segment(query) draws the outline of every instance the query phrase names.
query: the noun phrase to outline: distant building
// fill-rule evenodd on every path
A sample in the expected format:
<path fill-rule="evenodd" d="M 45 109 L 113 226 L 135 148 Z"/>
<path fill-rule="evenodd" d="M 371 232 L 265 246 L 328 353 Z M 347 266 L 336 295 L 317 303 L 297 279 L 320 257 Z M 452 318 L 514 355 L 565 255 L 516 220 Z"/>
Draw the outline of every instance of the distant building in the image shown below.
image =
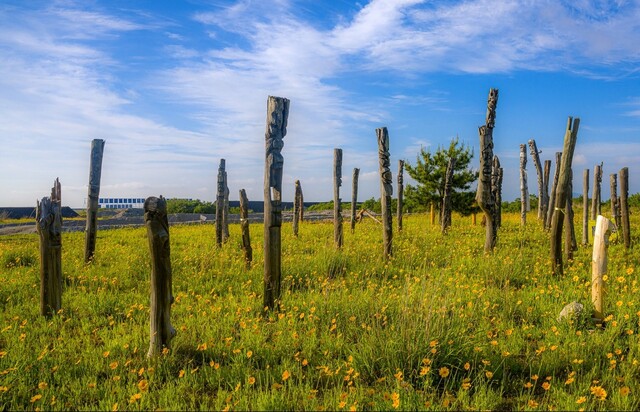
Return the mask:
<path fill-rule="evenodd" d="M 99 198 L 99 208 L 114 209 L 144 208 L 143 207 L 145 199 L 143 198 Z"/>

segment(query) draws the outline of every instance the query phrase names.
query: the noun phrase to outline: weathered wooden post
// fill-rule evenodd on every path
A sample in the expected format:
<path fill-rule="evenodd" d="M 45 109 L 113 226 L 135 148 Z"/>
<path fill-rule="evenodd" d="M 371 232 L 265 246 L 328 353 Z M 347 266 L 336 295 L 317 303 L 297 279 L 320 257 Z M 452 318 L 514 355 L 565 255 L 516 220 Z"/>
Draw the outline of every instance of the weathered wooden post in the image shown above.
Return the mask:
<path fill-rule="evenodd" d="M 589 229 L 588 225 L 589 219 L 589 210 L 588 206 L 589 194 L 589 169 L 584 169 L 583 174 L 583 223 L 582 227 L 583 231 L 582 236 L 582 244 L 586 246 L 589 242 Z"/>
<path fill-rule="evenodd" d="M 294 196 L 293 215 L 292 221 L 293 231 L 294 237 L 298 237 L 298 233 L 299 223 L 301 216 L 301 208 L 303 207 L 302 202 L 302 194 L 301 190 L 300 181 L 296 179 L 295 184 Z"/>
<path fill-rule="evenodd" d="M 171 339 L 176 335 L 176 331 L 171 324 L 170 320 L 171 312 L 171 306 L 174 301 L 172 290 L 172 274 L 170 254 L 170 241 L 166 201 L 164 197 L 152 197 L 146 199 L 144 205 L 144 217 L 152 263 L 150 309 L 150 346 L 147 356 L 152 357 L 162 352 L 163 348 L 169 348 Z"/>
<path fill-rule="evenodd" d="M 442 234 L 446 234 L 448 227 L 451 226 L 451 193 L 453 177 L 454 170 L 456 162 L 456 158 L 452 156 L 449 160 L 445 176 L 445 183 L 443 195 L 442 206 L 442 213 L 441 228 Z"/>
<path fill-rule="evenodd" d="M 223 228 L 224 224 L 225 190 L 225 159 L 220 159 L 220 160 L 217 178 L 216 212 L 216 243 L 218 247 L 221 247 L 224 240 L 224 232 Z"/>
<path fill-rule="evenodd" d="M 614 227 L 611 221 L 600 214 L 597 218 L 594 239 L 592 259 L 592 301 L 594 305 L 594 310 L 593 317 L 596 322 L 600 324 L 604 321 L 604 303 L 603 299 L 604 291 L 604 275 L 607 274 L 607 252 L 609 241 L 609 237 Z"/>
<path fill-rule="evenodd" d="M 403 195 L 404 191 L 403 180 L 404 160 L 398 160 L 398 166 L 397 185 L 398 189 L 397 208 L 397 222 L 398 232 L 401 232 L 403 228 Z"/>
<path fill-rule="evenodd" d="M 383 127 L 376 130 L 378 144 L 379 164 L 379 168 L 381 183 L 381 203 L 382 213 L 383 235 L 383 251 L 385 260 L 388 260 L 392 255 L 392 218 L 391 207 L 392 185 L 392 175 L 390 167 L 389 138 L 387 128 Z"/>
<path fill-rule="evenodd" d="M 550 201 L 546 219 L 545 222 L 545 229 L 550 229 L 551 225 L 552 215 L 553 217 L 556 201 L 556 194 L 558 182 L 560 174 L 560 168 L 561 164 L 562 152 L 555 152 L 555 168 L 554 177 L 551 194 L 550 195 Z"/>
<path fill-rule="evenodd" d="M 226 168 L 225 167 L 224 176 L 224 204 L 222 224 L 222 243 L 226 242 L 230 238 L 229 227 L 229 192 L 227 176 Z"/>
<path fill-rule="evenodd" d="M 342 223 L 343 223 L 341 207 L 340 188 L 342 184 L 342 149 L 336 148 L 334 150 L 334 171 L 333 175 L 334 179 L 334 244 L 336 248 L 341 249 L 343 242 L 343 228 Z"/>
<path fill-rule="evenodd" d="M 251 245 L 250 236 L 248 214 L 248 201 L 245 189 L 241 189 L 239 192 L 240 212 L 240 221 L 242 236 L 242 249 L 244 254 L 246 266 L 247 269 L 250 269 L 252 261 L 252 249 Z"/>
<path fill-rule="evenodd" d="M 546 194 L 545 200 L 545 204 L 543 206 L 543 218 L 542 216 L 543 224 L 543 228 L 547 218 L 550 200 L 549 197 L 549 185 L 551 165 L 551 160 L 544 160 L 543 184 L 543 190 Z"/>
<path fill-rule="evenodd" d="M 352 233 L 355 231 L 356 219 L 357 200 L 358 186 L 359 168 L 354 168 L 352 176 L 352 186 L 351 209 L 351 221 L 350 219 Z"/>
<path fill-rule="evenodd" d="M 434 204 L 432 201 L 430 204 L 430 222 L 432 226 L 435 224 L 435 215 Z"/>
<path fill-rule="evenodd" d="M 304 201 L 302 188 L 300 183 L 299 182 L 296 188 L 296 195 L 298 196 L 298 200 L 299 208 L 298 207 L 299 222 L 302 223 L 304 219 Z"/>
<path fill-rule="evenodd" d="M 556 187 L 554 212 L 551 221 L 551 245 L 550 249 L 551 253 L 552 268 L 554 275 L 563 275 L 562 245 L 562 235 L 564 219 L 563 213 L 566 209 L 569 186 L 570 173 L 573 155 L 576 143 L 580 120 L 579 118 L 574 119 L 568 117 L 560 166 L 559 178 Z"/>
<path fill-rule="evenodd" d="M 621 226 L 620 211 L 617 192 L 617 174 L 613 173 L 615 174 L 610 174 L 610 196 L 611 210 L 612 218 L 615 223 L 617 230 L 619 230 Z"/>
<path fill-rule="evenodd" d="M 526 166 L 527 162 L 526 145 L 524 144 L 520 144 L 520 181 L 521 203 L 521 225 L 524 226 L 526 225 L 527 201 L 529 197 L 527 185 L 527 175 Z"/>
<path fill-rule="evenodd" d="M 572 203 L 573 183 L 573 174 L 571 168 L 568 173 L 570 174 L 567 192 L 568 192 L 566 207 L 564 212 L 565 240 L 565 252 L 567 261 L 573 260 L 573 253 L 577 248 L 574 223 L 574 215 Z"/>
<path fill-rule="evenodd" d="M 630 222 L 629 217 L 628 194 L 629 189 L 628 178 L 628 168 L 624 167 L 619 171 L 620 185 L 620 206 L 622 229 L 624 241 L 625 248 L 628 249 L 631 247 Z"/>
<path fill-rule="evenodd" d="M 601 193 L 602 171 L 602 165 L 596 165 L 594 169 L 594 183 L 592 203 L 591 210 L 591 219 L 596 220 L 597 216 L 601 214 Z"/>
<path fill-rule="evenodd" d="M 101 171 L 104 147 L 105 141 L 101 139 L 93 139 L 91 145 L 89 184 L 88 188 L 87 209 L 87 216 L 85 232 L 85 263 L 89 263 L 93 258 L 95 251 L 97 231 L 97 214 L 99 206 L 99 198 Z"/>
<path fill-rule="evenodd" d="M 281 209 L 282 193 L 282 180 L 284 159 L 281 152 L 284 145 L 283 138 L 285 138 L 290 101 L 284 98 L 269 96 L 267 104 L 267 114 L 265 138 L 265 167 L 264 190 L 264 292 L 263 307 L 273 309 L 279 306 L 281 278 L 281 235 L 282 213 Z"/>
<path fill-rule="evenodd" d="M 40 315 L 47 317 L 54 315 L 61 309 L 62 285 L 61 250 L 62 217 L 61 212 L 61 186 L 57 177 L 51 192 L 51 196 L 42 198 L 37 204 L 36 211 L 36 226 L 39 237 L 40 261 Z"/>
<path fill-rule="evenodd" d="M 480 159 L 480 170 L 476 196 L 476 200 L 478 205 L 484 213 L 486 224 L 486 234 L 484 248 L 484 252 L 490 252 L 494 249 L 497 239 L 496 204 L 496 200 L 492 191 L 493 141 L 493 129 L 495 125 L 496 108 L 498 99 L 498 89 L 491 88 L 489 92 L 485 125 L 479 127 L 479 134 L 481 154 Z"/>
<path fill-rule="evenodd" d="M 503 169 L 500 165 L 499 157 L 494 155 L 492 169 L 492 191 L 495 199 L 496 205 L 496 214 L 495 212 L 496 225 L 499 229 L 501 226 L 501 221 L 502 191 Z"/>
<path fill-rule="evenodd" d="M 534 139 L 529 139 L 528 144 L 530 149 L 530 153 L 532 157 L 537 174 L 538 188 L 538 219 L 544 223 L 545 216 L 544 209 L 545 204 L 548 202 L 548 193 L 546 193 L 544 183 L 544 179 L 542 167 L 539 156 L 540 151 L 538 151 L 536 143 Z"/>

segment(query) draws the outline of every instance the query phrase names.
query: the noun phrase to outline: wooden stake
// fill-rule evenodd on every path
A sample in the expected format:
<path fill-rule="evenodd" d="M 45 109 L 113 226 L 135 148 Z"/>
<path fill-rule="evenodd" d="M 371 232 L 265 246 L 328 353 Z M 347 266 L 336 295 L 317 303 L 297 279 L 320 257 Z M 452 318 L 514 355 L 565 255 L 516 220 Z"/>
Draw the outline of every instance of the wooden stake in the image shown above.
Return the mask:
<path fill-rule="evenodd" d="M 336 148 L 334 150 L 334 171 L 333 175 L 334 179 L 334 244 L 337 249 L 341 249 L 343 242 L 343 234 L 341 205 L 340 190 L 342 183 L 342 149 Z"/>
<path fill-rule="evenodd" d="M 556 202 L 556 194 L 558 182 L 560 174 L 560 168 L 561 164 L 562 152 L 555 152 L 555 170 L 553 183 L 552 190 L 550 196 L 550 201 L 546 219 L 545 224 L 545 229 L 550 229 L 551 225 L 551 221 L 555 210 L 554 210 Z"/>
<path fill-rule="evenodd" d="M 85 232 L 85 263 L 89 263 L 93 258 L 95 251 L 97 231 L 97 214 L 99 206 L 99 197 L 101 174 L 102 161 L 105 141 L 101 139 L 93 139 L 91 145 L 90 169 L 87 205 L 87 216 Z"/>
<path fill-rule="evenodd" d="M 569 196 L 569 185 L 571 165 L 574 151 L 576 143 L 580 120 L 579 118 L 574 119 L 568 117 L 560 166 L 559 178 L 555 192 L 555 201 L 554 212 L 551 221 L 551 245 L 550 249 L 551 253 L 552 268 L 554 275 L 563 275 L 562 245 L 562 237 L 564 218 L 563 213 L 566 209 L 567 201 L 567 196 Z"/>
<path fill-rule="evenodd" d="M 615 223 L 617 229 L 619 230 L 621 227 L 621 222 L 617 191 L 617 174 L 613 173 L 615 174 L 610 174 L 610 194 L 611 212 L 612 218 Z"/>
<path fill-rule="evenodd" d="M 565 236 L 565 252 L 567 261 L 573 260 L 573 253 L 577 248 L 575 236 L 574 220 L 574 216 L 572 204 L 573 176 L 572 170 L 570 168 L 569 173 L 570 175 L 568 185 L 568 194 L 564 216 Z"/>
<path fill-rule="evenodd" d="M 302 197 L 302 192 L 300 182 L 301 181 L 297 180 L 295 182 L 294 198 L 293 219 L 292 227 L 293 225 L 293 233 L 295 237 L 298 237 L 298 232 L 299 222 L 301 219 L 303 206 Z"/>
<path fill-rule="evenodd" d="M 356 220 L 356 214 L 357 202 L 358 186 L 359 168 L 354 168 L 352 176 L 352 186 L 351 209 L 351 231 L 353 234 L 355 230 Z"/>
<path fill-rule="evenodd" d="M 521 203 L 521 226 L 526 226 L 527 200 L 529 197 L 527 185 L 527 172 L 526 167 L 527 161 L 526 144 L 520 144 L 520 181 Z"/>
<path fill-rule="evenodd" d="M 496 224 L 499 229 L 501 227 L 501 223 L 502 197 L 502 191 L 503 169 L 500 165 L 500 162 L 498 156 L 494 156 L 493 162 L 492 179 L 495 179 L 492 182 L 492 188 L 496 201 L 496 210 L 495 214 Z"/>
<path fill-rule="evenodd" d="M 252 261 L 252 249 L 251 245 L 249 225 L 248 214 L 248 201 L 245 189 L 241 189 L 239 192 L 240 214 L 240 223 L 242 235 L 242 248 L 244 255 L 247 269 L 250 269 Z"/>
<path fill-rule="evenodd" d="M 397 211 L 397 220 L 398 232 L 401 232 L 403 228 L 403 197 L 404 191 L 403 180 L 404 160 L 398 160 L 398 169 L 397 182 L 398 188 Z"/>
<path fill-rule="evenodd" d="M 544 183 L 544 178 L 541 164 L 539 156 L 540 151 L 538 151 L 536 143 L 534 139 L 530 139 L 528 142 L 531 154 L 537 174 L 538 186 L 538 219 L 544 222 L 545 217 L 545 213 L 544 207 L 548 200 L 548 193 L 546 193 Z"/>
<path fill-rule="evenodd" d="M 434 204 L 432 201 L 430 204 L 430 222 L 432 226 L 435 224 L 435 215 Z"/>
<path fill-rule="evenodd" d="M 281 278 L 281 235 L 282 213 L 281 207 L 282 195 L 282 180 L 284 159 L 281 153 L 284 144 L 283 139 L 285 137 L 289 110 L 289 99 L 269 96 L 267 104 L 267 116 L 265 138 L 265 167 L 264 190 L 264 292 L 263 307 L 273 309 L 279 306 Z"/>
<path fill-rule="evenodd" d="M 223 174 L 224 180 L 224 199 L 223 203 L 224 207 L 223 209 L 222 230 L 222 242 L 224 243 L 228 240 L 230 235 L 229 232 L 229 194 L 228 181 L 227 177 L 226 166 Z"/>
<path fill-rule="evenodd" d="M 381 181 L 381 201 L 382 211 L 383 233 L 383 253 L 386 261 L 392 256 L 392 218 L 391 207 L 392 185 L 392 175 L 390 167 L 389 138 L 387 128 L 383 127 L 376 129 L 378 143 L 379 165 L 379 169 Z"/>
<path fill-rule="evenodd" d="M 170 241 L 166 201 L 162 195 L 158 198 L 153 196 L 146 199 L 144 205 L 144 217 L 151 257 L 152 267 L 151 282 L 150 319 L 150 346 L 147 356 L 152 357 L 162 353 L 163 348 L 170 348 L 170 341 L 177 334 L 170 321 L 171 306 L 174 301 L 172 290 L 172 274 L 170 254 Z"/>
<path fill-rule="evenodd" d="M 549 196 L 549 187 L 551 164 L 551 160 L 544 160 L 543 184 L 543 190 L 546 194 L 545 199 L 545 203 L 543 206 L 543 228 L 548 214 L 549 205 L 550 201 Z M 530 210 L 530 208 L 527 209 Z"/>
<path fill-rule="evenodd" d="M 456 164 L 456 158 L 452 156 L 449 160 L 445 176 L 445 185 L 443 193 L 442 208 L 441 230 L 442 234 L 446 234 L 448 227 L 451 226 L 451 193 L 454 169 Z"/>
<path fill-rule="evenodd" d="M 591 213 L 591 219 L 596 221 L 596 217 L 601 214 L 601 193 L 602 171 L 602 165 L 596 165 L 594 169 L 594 185 L 592 202 Z"/>
<path fill-rule="evenodd" d="M 44 197 L 37 203 L 36 212 L 36 226 L 39 237 L 40 261 L 40 314 L 48 318 L 56 314 L 61 308 L 62 287 L 61 248 L 62 217 L 61 212 L 61 187 L 58 177 L 54 182 L 50 197 Z"/>
<path fill-rule="evenodd" d="M 628 249 L 631 247 L 631 240 L 630 227 L 628 199 L 629 184 L 628 183 L 628 168 L 624 167 L 619 171 L 620 185 L 620 202 L 621 222 L 622 230 L 624 241 L 625 248 Z"/>
<path fill-rule="evenodd" d="M 486 123 L 479 128 L 480 147 L 481 151 L 480 162 L 480 171 L 476 196 L 476 201 L 478 205 L 484 213 L 486 221 L 486 232 L 484 248 L 484 252 L 490 252 L 494 249 L 497 240 L 496 201 L 492 188 L 493 150 L 493 130 L 495 123 L 496 109 L 498 98 L 498 89 L 491 88 L 489 92 L 486 117 Z"/>
<path fill-rule="evenodd" d="M 582 244 L 586 246 L 589 242 L 589 229 L 588 225 L 589 219 L 588 205 L 589 195 L 589 169 L 584 169 L 583 174 L 583 222 L 582 229 L 583 227 L 582 240 Z"/>
<path fill-rule="evenodd" d="M 216 212 L 216 243 L 218 247 L 221 247 L 224 240 L 224 233 L 223 228 L 224 224 L 225 182 L 225 159 L 220 159 L 220 160 L 217 178 Z"/>
<path fill-rule="evenodd" d="M 604 277 L 607 273 L 607 252 L 609 241 L 609 237 L 614 227 L 611 221 L 600 215 L 597 218 L 594 239 L 592 262 L 592 301 L 594 305 L 594 310 L 593 317 L 600 325 L 604 320 Z"/>

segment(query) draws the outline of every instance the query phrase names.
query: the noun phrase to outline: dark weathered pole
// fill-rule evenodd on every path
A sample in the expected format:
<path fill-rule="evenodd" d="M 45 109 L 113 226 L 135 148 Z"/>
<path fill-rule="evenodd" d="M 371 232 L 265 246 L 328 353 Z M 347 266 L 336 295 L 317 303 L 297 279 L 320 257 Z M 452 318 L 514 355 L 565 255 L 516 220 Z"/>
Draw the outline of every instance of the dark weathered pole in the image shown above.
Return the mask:
<path fill-rule="evenodd" d="M 594 182 L 592 203 L 591 210 L 591 220 L 596 220 L 597 216 L 601 214 L 601 193 L 602 171 L 602 165 L 596 165 L 594 169 Z"/>
<path fill-rule="evenodd" d="M 289 110 L 289 99 L 269 96 L 267 104 L 267 114 L 265 138 L 265 166 L 264 189 L 264 292 L 263 307 L 273 309 L 279 306 L 281 278 L 281 235 L 282 213 L 281 207 L 282 195 L 282 180 L 284 159 L 281 153 L 284 144 L 283 139 L 285 137 Z"/>
<path fill-rule="evenodd" d="M 572 193 L 573 187 L 573 174 L 570 168 L 569 173 L 568 194 L 564 216 L 565 236 L 565 251 L 567 260 L 573 260 L 573 253 L 577 248 L 575 235 L 574 218 Z"/>
<path fill-rule="evenodd" d="M 403 228 L 403 199 L 404 189 L 403 180 L 404 160 L 398 160 L 398 166 L 397 185 L 398 189 L 397 208 L 397 222 L 398 232 L 401 232 Z"/>
<path fill-rule="evenodd" d="M 297 237 L 298 233 L 299 223 L 301 214 L 302 202 L 300 181 L 296 179 L 295 184 L 294 197 L 293 214 L 292 223 L 294 236 Z"/>
<path fill-rule="evenodd" d="M 555 167 L 554 178 L 552 188 L 550 195 L 550 201 L 546 219 L 545 222 L 545 229 L 549 229 L 551 226 L 551 222 L 554 211 L 556 200 L 556 195 L 558 180 L 559 180 L 562 152 L 555 152 Z"/>
<path fill-rule="evenodd" d="M 492 172 L 492 190 L 495 200 L 496 207 L 495 216 L 496 225 L 499 229 L 501 227 L 501 223 L 502 191 L 503 169 L 500 165 L 499 157 L 494 155 L 493 161 Z"/>
<path fill-rule="evenodd" d="M 99 197 L 101 174 L 102 161 L 105 141 L 101 139 L 93 139 L 91 144 L 90 167 L 87 206 L 87 216 L 85 232 L 85 264 L 91 261 L 95 252 L 97 229 L 97 214 L 99 206 Z"/>
<path fill-rule="evenodd" d="M 216 220 L 215 224 L 216 232 L 216 244 L 220 248 L 224 240 L 224 233 L 223 228 L 224 224 L 225 182 L 225 159 L 220 159 L 220 161 L 217 178 L 216 212 Z"/>
<path fill-rule="evenodd" d="M 225 166 L 224 177 L 224 204 L 222 224 L 222 243 L 226 242 L 229 238 L 230 234 L 229 233 L 229 192 L 227 176 L 226 168 Z"/>
<path fill-rule="evenodd" d="M 163 352 L 163 348 L 169 348 L 171 339 L 177 334 L 170 321 L 171 306 L 174 301 L 172 290 L 172 274 L 170 254 L 170 241 L 166 201 L 162 195 L 158 198 L 153 196 L 146 199 L 144 205 L 144 217 L 151 257 L 152 267 L 151 282 L 150 317 L 150 346 L 147 356 L 152 357 Z"/>
<path fill-rule="evenodd" d="M 552 270 L 555 275 L 563 275 L 562 245 L 562 237 L 564 218 L 563 213 L 566 209 L 567 199 L 569 188 L 570 173 L 573 155 L 576 143 L 580 120 L 579 118 L 574 119 L 568 117 L 560 166 L 560 171 L 556 189 L 554 211 L 551 221 L 550 251 L 551 251 Z"/>
<path fill-rule="evenodd" d="M 485 125 L 479 127 L 480 151 L 481 149 L 480 164 L 480 170 L 476 196 L 476 201 L 478 205 L 484 213 L 486 222 L 486 232 L 484 248 L 484 252 L 490 252 L 494 249 L 497 239 L 497 223 L 495 219 L 496 209 L 496 200 L 491 190 L 492 186 L 493 146 L 493 129 L 495 125 L 496 108 L 498 99 L 498 89 L 491 88 L 489 92 Z"/>
<path fill-rule="evenodd" d="M 351 209 L 351 219 L 350 221 L 352 234 L 355 230 L 356 220 L 357 198 L 358 190 L 358 186 L 359 168 L 354 168 L 352 176 L 352 186 Z"/>
<path fill-rule="evenodd" d="M 589 194 L 589 169 L 584 169 L 583 174 L 583 221 L 582 227 L 583 231 L 582 236 L 582 244 L 586 246 L 589 242 L 589 228 L 588 224 L 589 220 L 589 210 L 588 206 Z"/>
<path fill-rule="evenodd" d="M 613 173 L 615 174 L 610 174 L 610 196 L 611 210 L 612 218 L 615 223 L 617 230 L 619 230 L 621 226 L 620 210 L 617 193 L 617 174 Z"/>
<path fill-rule="evenodd" d="M 333 172 L 334 182 L 334 244 L 337 249 L 341 248 L 343 243 L 343 223 L 341 207 L 340 188 L 342 184 L 342 149 L 336 148 L 334 150 L 334 168 Z"/>
<path fill-rule="evenodd" d="M 526 225 L 527 202 L 529 197 L 527 183 L 527 174 L 526 167 L 527 161 L 526 144 L 520 144 L 520 182 L 521 204 L 521 224 L 522 226 Z"/>
<path fill-rule="evenodd" d="M 451 192 L 453 180 L 453 176 L 454 170 L 456 163 L 456 158 L 452 156 L 449 160 L 445 176 L 445 185 L 443 194 L 442 207 L 442 211 L 441 230 L 443 234 L 446 234 L 448 227 L 451 226 Z"/>
<path fill-rule="evenodd" d="M 544 211 L 544 206 L 547 201 L 548 203 L 547 197 L 548 195 L 545 190 L 543 173 L 542 166 L 540 161 L 539 154 L 536 143 L 534 139 L 529 139 L 528 144 L 530 149 L 530 153 L 532 157 L 537 174 L 538 188 L 538 219 L 544 223 L 545 216 Z"/>
<path fill-rule="evenodd" d="M 304 200 L 302 188 L 300 183 L 299 182 L 296 188 L 296 193 L 298 196 L 299 209 L 298 207 L 299 222 L 302 223 L 304 219 Z"/>
<path fill-rule="evenodd" d="M 54 315 L 61 309 L 62 285 L 61 248 L 62 217 L 61 212 L 61 186 L 59 181 L 56 177 L 50 196 L 42 198 L 37 204 L 36 211 L 36 226 L 39 237 L 40 261 L 40 315 L 47 317 Z"/>
<path fill-rule="evenodd" d="M 430 222 L 432 226 L 435 224 L 435 215 L 434 204 L 432 201 L 430 204 Z"/>
<path fill-rule="evenodd" d="M 247 269 L 251 268 L 252 258 L 252 250 L 250 238 L 249 222 L 248 217 L 248 201 L 245 189 L 241 189 L 239 192 L 240 214 L 240 221 L 242 236 L 242 248 L 244 255 Z"/>
<path fill-rule="evenodd" d="M 544 160 L 543 183 L 543 190 L 546 195 L 544 200 L 543 209 L 543 218 L 542 216 L 543 224 L 543 228 L 547 218 L 550 200 L 549 197 L 549 185 L 551 165 L 551 160 Z"/>
<path fill-rule="evenodd" d="M 628 168 L 624 167 L 619 171 L 620 185 L 620 209 L 622 229 L 625 247 L 625 248 L 629 249 L 631 245 L 630 224 L 629 216 L 628 195 L 629 190 L 628 177 Z"/>
<path fill-rule="evenodd" d="M 392 255 L 392 218 L 391 207 L 392 185 L 392 175 L 390 167 L 389 138 L 387 128 L 383 127 L 376 130 L 378 144 L 379 164 L 379 168 L 381 183 L 381 201 L 382 213 L 383 235 L 383 251 L 384 257 L 387 261 Z"/>

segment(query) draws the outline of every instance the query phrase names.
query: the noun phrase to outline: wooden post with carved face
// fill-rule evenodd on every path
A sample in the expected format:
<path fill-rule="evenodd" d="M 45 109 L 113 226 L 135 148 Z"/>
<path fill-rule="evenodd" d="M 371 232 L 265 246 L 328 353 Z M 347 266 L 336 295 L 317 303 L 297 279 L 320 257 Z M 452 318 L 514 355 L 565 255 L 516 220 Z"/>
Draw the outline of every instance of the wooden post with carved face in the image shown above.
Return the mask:
<path fill-rule="evenodd" d="M 40 315 L 50 317 L 55 314 L 61 309 L 62 284 L 61 251 L 61 235 L 62 227 L 61 204 L 61 185 L 57 178 L 53 186 L 50 197 L 44 197 L 37 203 L 36 212 L 36 226 L 39 237 L 40 261 Z"/>
<path fill-rule="evenodd" d="M 391 211 L 392 183 L 392 175 L 390 167 L 389 138 L 387 128 L 383 127 L 376 130 L 378 145 L 379 165 L 379 169 L 381 181 L 381 203 L 382 213 L 383 235 L 383 254 L 386 261 L 392 256 L 392 215 Z"/>

